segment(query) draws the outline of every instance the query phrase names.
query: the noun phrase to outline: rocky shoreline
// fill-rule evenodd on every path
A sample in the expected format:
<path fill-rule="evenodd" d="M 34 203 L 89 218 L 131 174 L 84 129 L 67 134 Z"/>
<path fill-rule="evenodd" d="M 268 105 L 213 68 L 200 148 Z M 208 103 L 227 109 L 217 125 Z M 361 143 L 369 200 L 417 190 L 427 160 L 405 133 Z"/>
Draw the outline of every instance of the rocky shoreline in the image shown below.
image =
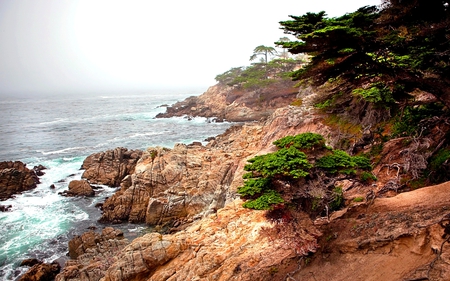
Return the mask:
<path fill-rule="evenodd" d="M 206 143 L 179 144 L 172 148 L 153 147 L 141 152 L 121 148 L 92 155 L 85 160 L 83 178 L 90 184 L 107 184 L 121 188 L 103 203 L 101 223 L 145 223 L 157 230 L 130 241 L 122 238 L 121 232 L 109 227 L 103 229 L 101 234 L 90 231 L 69 241 L 70 259 L 56 277 L 57 281 L 82 280 L 325 280 L 333 274 L 335 280 L 419 280 L 426 272 L 430 276 L 440 276 L 438 280 L 450 280 L 450 271 L 445 265 L 450 259 L 445 227 L 450 213 L 450 203 L 446 198 L 450 191 L 449 182 L 400 194 L 392 186 L 397 173 L 390 173 L 389 168 L 406 164 L 407 151 L 413 151 L 413 146 L 436 146 L 444 137 L 438 129 L 425 143 L 406 143 L 401 139 L 394 139 L 385 144 L 374 170 L 378 181 L 359 186 L 348 180 L 341 181 L 346 207 L 326 217 L 311 217 L 307 212 L 294 212 L 289 221 L 274 221 L 267 218 L 266 212 L 245 209 L 236 191 L 243 183 L 243 168 L 250 157 L 274 151 L 273 141 L 285 136 L 311 132 L 323 135 L 332 148 L 340 144 L 342 132 L 335 130 L 313 106 L 315 100 L 322 90 L 305 87 L 293 96 L 289 95 L 280 106 L 260 114 L 249 115 L 253 121 L 265 117 L 259 121 L 235 126 Z M 182 110 L 168 110 L 169 117 L 175 114 L 195 116 L 203 114 L 229 120 L 244 121 L 239 112 L 246 112 L 248 105 L 226 102 L 230 89 L 214 86 L 197 99 L 190 99 L 173 107 Z M 302 100 L 301 104 L 289 105 L 293 100 Z M 228 110 L 232 106 L 241 110 Z M 411 169 L 402 172 L 414 173 Z"/>

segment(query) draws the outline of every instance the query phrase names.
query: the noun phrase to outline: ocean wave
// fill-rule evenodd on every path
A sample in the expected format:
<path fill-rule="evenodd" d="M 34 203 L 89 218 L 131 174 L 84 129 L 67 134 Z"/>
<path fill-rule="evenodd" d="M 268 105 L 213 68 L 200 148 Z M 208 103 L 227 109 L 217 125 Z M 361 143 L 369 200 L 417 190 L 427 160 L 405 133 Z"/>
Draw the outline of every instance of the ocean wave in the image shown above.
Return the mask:
<path fill-rule="evenodd" d="M 56 118 L 56 119 L 52 121 L 48 121 L 39 123 L 39 125 L 45 126 L 54 124 L 67 122 L 70 121 L 68 118 Z"/>
<path fill-rule="evenodd" d="M 46 151 L 48 152 L 41 150 L 36 150 L 36 152 L 38 152 L 44 155 L 64 154 L 69 153 L 73 151 L 87 150 L 87 147 L 70 147 L 72 148 L 67 148 L 59 150 L 51 151 Z"/>

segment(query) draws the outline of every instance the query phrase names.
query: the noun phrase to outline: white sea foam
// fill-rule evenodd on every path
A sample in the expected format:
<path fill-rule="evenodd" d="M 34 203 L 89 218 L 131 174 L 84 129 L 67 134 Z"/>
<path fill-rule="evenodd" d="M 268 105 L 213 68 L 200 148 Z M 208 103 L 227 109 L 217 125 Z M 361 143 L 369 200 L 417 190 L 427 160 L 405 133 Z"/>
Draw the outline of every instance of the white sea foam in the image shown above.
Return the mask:
<path fill-rule="evenodd" d="M 70 120 L 67 118 L 56 118 L 55 120 L 43 122 L 39 123 L 39 125 L 44 126 L 60 123 L 68 122 Z"/>
<path fill-rule="evenodd" d="M 206 118 L 195 118 L 179 117 L 159 119 L 155 115 L 166 110 L 160 104 L 171 104 L 193 94 L 186 92 L 183 94 L 167 95 L 161 92 L 156 95 L 125 95 L 103 94 L 104 98 L 97 96 L 68 96 L 64 99 L 21 100 L 17 102 L 0 103 L 0 119 L 12 121 L 2 123 L 0 129 L 0 161 L 11 160 L 21 160 L 31 167 L 41 164 L 46 167 L 45 175 L 40 177 L 41 182 L 36 189 L 22 193 L 14 198 L 0 203 L 4 205 L 13 205 L 10 212 L 0 212 L 0 224 L 4 230 L 0 232 L 0 280 L 16 280 L 15 272 L 24 271 L 17 266 L 22 258 L 37 257 L 46 261 L 50 261 L 67 253 L 67 243 L 73 233 L 80 234 L 86 230 L 86 226 L 95 225 L 100 213 L 95 205 L 114 193 L 116 189 L 103 186 L 96 193 L 96 198 L 69 198 L 63 197 L 57 194 L 67 189 L 70 181 L 81 178 L 81 164 L 87 155 L 117 147 L 125 147 L 129 149 L 145 149 L 151 146 L 163 146 L 172 147 L 176 143 L 189 143 L 222 133 L 232 124 L 226 123 L 212 123 Z M 124 230 L 139 235 L 143 231 L 143 227 L 126 225 Z"/>
<path fill-rule="evenodd" d="M 37 152 L 39 152 L 45 155 L 62 154 L 69 153 L 73 151 L 82 151 L 86 149 L 88 147 L 69 147 L 71 148 L 67 148 L 53 151 L 47 151 L 37 150 Z"/>

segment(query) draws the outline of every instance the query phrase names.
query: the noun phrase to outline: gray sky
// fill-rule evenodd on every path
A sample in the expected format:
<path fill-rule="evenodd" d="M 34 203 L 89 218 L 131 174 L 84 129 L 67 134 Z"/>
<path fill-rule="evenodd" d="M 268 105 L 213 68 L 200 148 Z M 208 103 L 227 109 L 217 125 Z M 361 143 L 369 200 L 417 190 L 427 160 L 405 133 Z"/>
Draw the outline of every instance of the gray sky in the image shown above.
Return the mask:
<path fill-rule="evenodd" d="M 215 84 L 214 76 L 234 67 L 248 65 L 253 49 L 259 45 L 274 46 L 273 42 L 285 36 L 277 22 L 289 19 L 289 15 L 301 15 L 307 12 L 318 12 L 324 9 L 329 16 L 339 16 L 365 5 L 379 5 L 381 0 L 315 0 L 311 1 L 291 0 L 272 1 L 260 0 L 233 0 L 223 1 L 189 0 L 156 1 L 122 0 L 0 0 L 0 95 L 19 93 L 65 93 L 143 90 L 155 88 L 207 87 Z"/>

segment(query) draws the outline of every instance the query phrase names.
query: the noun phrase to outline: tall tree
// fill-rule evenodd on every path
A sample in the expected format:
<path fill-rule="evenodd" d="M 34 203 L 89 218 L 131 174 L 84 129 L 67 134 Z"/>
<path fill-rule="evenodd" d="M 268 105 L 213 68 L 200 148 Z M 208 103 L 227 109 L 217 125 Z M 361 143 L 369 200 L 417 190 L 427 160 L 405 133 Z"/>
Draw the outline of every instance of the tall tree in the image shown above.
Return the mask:
<path fill-rule="evenodd" d="M 401 99 L 407 93 L 417 88 L 432 93 L 450 108 L 450 28 L 450 15 L 447 0 L 393 0 L 385 1 L 381 8 L 370 6 L 363 7 L 352 13 L 337 18 L 327 18 L 325 12 L 313 13 L 308 13 L 302 16 L 290 16 L 292 20 L 279 22 L 285 33 L 295 35 L 300 41 L 286 42 L 275 42 L 294 54 L 308 53 L 313 56 L 311 61 L 306 68 L 301 69 L 293 74 L 294 79 L 310 78 L 320 84 L 332 78 L 338 78 L 352 83 L 343 84 L 350 88 L 368 87 L 364 85 L 381 85 L 392 93 L 393 99 Z"/>
<path fill-rule="evenodd" d="M 277 53 L 275 49 L 275 48 L 267 46 L 261 45 L 259 46 L 258 46 L 254 49 L 253 54 L 250 58 L 250 62 L 251 61 L 257 58 L 257 56 L 262 55 L 264 56 L 264 63 L 266 63 L 267 65 L 268 59 L 268 54 L 273 55 Z"/>
<path fill-rule="evenodd" d="M 283 59 L 287 59 L 289 58 L 289 54 L 285 48 L 283 48 L 281 54 L 280 52 L 279 57 Z M 290 39 L 287 37 L 283 37 L 279 39 L 279 42 L 290 42 Z"/>

